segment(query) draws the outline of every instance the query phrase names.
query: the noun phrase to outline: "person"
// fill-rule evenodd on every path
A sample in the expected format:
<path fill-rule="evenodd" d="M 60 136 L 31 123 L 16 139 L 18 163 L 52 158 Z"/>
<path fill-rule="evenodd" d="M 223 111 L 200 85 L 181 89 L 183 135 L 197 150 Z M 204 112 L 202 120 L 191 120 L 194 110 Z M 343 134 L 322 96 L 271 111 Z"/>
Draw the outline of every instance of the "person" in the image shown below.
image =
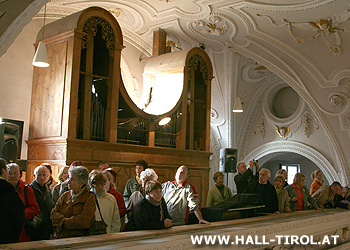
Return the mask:
<path fill-rule="evenodd" d="M 61 187 L 59 193 L 59 197 L 63 195 L 66 191 L 69 191 L 68 182 L 70 180 L 66 179 L 66 181 L 62 182 Z M 84 166 L 82 162 L 78 160 L 76 160 L 72 162 L 69 166 L 69 167 L 76 166 Z"/>
<path fill-rule="evenodd" d="M 70 191 L 65 192 L 58 200 L 51 214 L 52 225 L 56 227 L 55 238 L 63 238 L 84 236 L 87 235 L 87 231 L 95 221 L 95 213 L 96 209 L 95 196 L 87 187 L 89 172 L 84 166 L 71 166 L 68 171 L 69 176 L 68 183 Z"/>
<path fill-rule="evenodd" d="M 322 186 L 324 181 L 322 180 L 323 174 L 321 170 L 317 170 L 313 172 L 312 171 L 311 177 L 313 181 L 310 187 L 310 194 L 311 196 Z"/>
<path fill-rule="evenodd" d="M 337 202 L 341 199 L 342 199 L 341 195 L 342 191 L 342 187 L 340 183 L 336 181 L 335 181 L 329 186 L 324 186 L 322 185 L 312 196 L 312 197 L 320 208 L 334 208 L 338 206 Z"/>
<path fill-rule="evenodd" d="M 232 193 L 229 187 L 228 187 L 223 184 L 224 182 L 224 174 L 221 172 L 216 172 L 213 177 L 215 184 L 209 191 L 207 197 L 207 207 L 213 206 L 228 199 L 232 197 Z"/>
<path fill-rule="evenodd" d="M 59 183 L 53 187 L 52 192 L 53 203 L 54 201 L 55 205 L 57 201 L 60 196 L 61 193 L 61 195 L 64 193 L 62 189 L 62 183 L 64 183 L 68 178 L 68 172 L 69 166 L 65 166 L 60 169 L 60 170 L 57 177 L 59 181 Z"/>
<path fill-rule="evenodd" d="M 46 183 L 47 183 L 47 185 L 52 192 L 53 187 L 59 183 L 53 179 L 55 178 L 52 177 L 52 168 L 50 164 L 48 163 L 42 163 L 41 166 L 43 166 L 47 168 L 49 170 L 50 174 L 48 177 L 48 179 Z"/>
<path fill-rule="evenodd" d="M 146 195 L 138 202 L 134 208 L 134 211 L 129 222 L 123 231 L 144 230 L 151 230 L 168 228 L 172 226 L 172 221 L 170 216 L 167 210 L 167 206 L 162 196 L 162 185 L 157 181 L 148 181 L 145 186 L 145 191 Z"/>
<path fill-rule="evenodd" d="M 105 188 L 106 192 L 107 192 L 115 197 L 118 206 L 120 218 L 123 218 L 127 212 L 127 211 L 123 197 L 123 196 L 120 192 L 115 189 L 112 183 L 113 181 L 113 177 L 111 173 L 108 171 L 107 170 L 103 171 L 104 176 L 105 174 L 106 179 Z"/>
<path fill-rule="evenodd" d="M 164 198 L 166 202 L 168 211 L 172 219 L 174 225 L 183 225 L 188 223 L 188 218 L 189 212 L 194 212 L 200 224 L 211 224 L 203 219 L 200 209 L 198 194 L 194 185 L 193 185 L 187 181 L 189 176 L 189 169 L 185 165 L 181 165 L 176 171 L 175 180 L 171 182 L 169 181 L 162 184 L 162 190 Z"/>
<path fill-rule="evenodd" d="M 118 191 L 119 191 L 122 195 L 123 191 L 117 187 L 117 173 L 114 169 L 109 167 L 110 168 L 108 168 L 103 171 L 107 171 L 113 176 L 113 180 L 111 180 L 111 185 Z M 125 202 L 124 203 L 125 205 Z"/>
<path fill-rule="evenodd" d="M 95 194 L 96 198 L 96 203 L 98 203 L 100 210 L 96 207 L 95 217 L 96 221 L 104 221 L 107 225 L 107 233 L 116 233 L 120 231 L 121 224 L 118 206 L 116 200 L 113 195 L 106 192 L 104 188 L 106 183 L 106 178 L 101 171 L 97 170 L 93 170 L 89 175 L 89 183 L 91 187 L 91 191 Z"/>
<path fill-rule="evenodd" d="M 97 168 L 96 168 L 97 170 L 102 172 L 108 168 L 109 168 L 109 162 L 107 161 L 99 161 L 97 164 Z"/>
<path fill-rule="evenodd" d="M 279 208 L 280 213 L 287 212 L 291 212 L 290 207 L 289 201 L 290 199 L 288 193 L 284 188 L 285 178 L 286 177 L 281 174 L 277 174 L 274 179 L 274 185 L 277 195 L 278 200 Z"/>
<path fill-rule="evenodd" d="M 284 178 L 284 187 L 283 185 L 284 189 L 287 185 L 288 187 L 288 175 L 286 170 L 284 169 L 279 169 L 276 174 L 276 176 L 280 174 L 282 174 Z"/>
<path fill-rule="evenodd" d="M 0 216 L 0 244 L 12 243 L 16 243 L 19 239 L 19 237 L 24 225 L 26 216 L 25 213 L 25 206 L 20 197 L 18 193 L 13 185 L 7 181 L 8 177 L 7 163 L 5 159 L 0 158 Z"/>
<path fill-rule="evenodd" d="M 145 192 L 145 186 L 148 181 L 156 181 L 158 180 L 158 176 L 154 170 L 149 168 L 148 168 L 143 171 L 142 171 L 140 175 L 140 179 L 142 183 L 141 185 L 141 189 L 138 191 L 136 191 L 130 196 L 129 201 L 127 208 L 127 213 L 129 219 L 132 214 L 133 210 L 133 209 L 136 204 L 145 197 L 146 193 Z"/>
<path fill-rule="evenodd" d="M 128 206 L 129 198 L 133 192 L 138 191 L 141 189 L 141 184 L 140 176 L 141 172 L 148 168 L 148 163 L 144 160 L 141 159 L 136 162 L 135 170 L 136 176 L 135 176 L 131 178 L 127 181 L 123 195 L 126 206 Z"/>
<path fill-rule="evenodd" d="M 271 175 L 271 174 L 270 170 L 264 168 L 260 170 L 259 175 L 259 179 L 250 183 L 244 191 L 244 193 L 258 194 L 262 202 L 265 206 L 261 211 L 265 213 L 272 213 L 279 214 L 279 207 L 277 195 L 276 191 L 274 187 L 268 180 L 270 179 Z"/>
<path fill-rule="evenodd" d="M 285 189 L 287 191 L 290 198 L 290 208 L 293 212 L 295 211 L 299 211 L 308 209 L 308 203 L 310 203 L 313 208 L 318 209 L 320 209 L 315 201 L 311 196 L 307 188 L 304 184 L 305 184 L 305 175 L 301 173 L 297 173 L 294 178 L 293 183 L 292 185 L 288 185 Z"/>
<path fill-rule="evenodd" d="M 31 240 L 48 240 L 53 232 L 53 230 L 50 218 L 50 214 L 52 209 L 53 209 L 54 205 L 52 198 L 51 192 L 47 184 L 47 181 L 50 175 L 49 169 L 42 165 L 40 165 L 34 169 L 34 179 L 30 186 L 33 189 L 36 201 L 40 208 L 40 212 L 31 220 L 29 225 L 32 229 L 31 236 Z"/>
<path fill-rule="evenodd" d="M 29 186 L 24 184 L 24 183 L 21 179 L 22 174 L 21 173 L 20 167 L 15 163 L 9 163 L 8 165 L 7 163 L 8 175 L 8 180 L 16 189 L 19 195 L 25 206 L 25 210 L 26 220 L 30 220 L 40 212 L 40 209 L 35 199 L 34 193 L 33 189 Z M 24 226 L 19 237 L 19 242 L 23 242 L 30 241 L 30 237 L 29 232 L 26 231 Z"/>
<path fill-rule="evenodd" d="M 249 167 L 247 170 L 247 165 L 243 162 L 239 162 L 236 167 L 237 169 L 237 174 L 234 178 L 238 194 L 242 193 L 251 182 L 258 180 L 259 172 L 259 164 L 255 161 L 250 161 L 249 163 Z M 255 166 L 256 167 L 256 171 L 255 175 L 253 172 Z"/>

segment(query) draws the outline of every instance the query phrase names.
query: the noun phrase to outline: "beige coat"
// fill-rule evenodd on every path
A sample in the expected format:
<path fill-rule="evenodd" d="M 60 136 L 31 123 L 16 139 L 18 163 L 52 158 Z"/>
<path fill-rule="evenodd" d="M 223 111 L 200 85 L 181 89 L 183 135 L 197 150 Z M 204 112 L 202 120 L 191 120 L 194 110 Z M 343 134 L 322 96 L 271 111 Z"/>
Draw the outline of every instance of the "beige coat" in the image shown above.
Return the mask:
<path fill-rule="evenodd" d="M 280 213 L 287 212 L 288 209 L 290 209 L 290 202 L 289 204 L 290 199 L 287 191 L 283 189 L 283 187 L 280 189 L 276 189 L 277 196 L 279 205 L 279 211 Z"/>
<path fill-rule="evenodd" d="M 329 186 L 321 186 L 312 196 L 316 202 L 319 206 L 323 206 L 327 204 L 332 204 L 334 207 L 334 199 L 335 195 L 331 193 L 331 187 Z"/>
<path fill-rule="evenodd" d="M 230 188 L 226 186 L 224 186 L 224 197 L 222 197 L 222 196 L 215 184 L 209 191 L 207 197 L 207 207 L 213 206 L 222 202 L 232 197 L 232 194 Z"/>
<path fill-rule="evenodd" d="M 82 193 L 75 202 L 72 202 L 71 195 L 71 191 L 65 192 L 58 200 L 54 208 L 51 213 L 51 217 L 52 223 L 56 228 L 56 233 L 55 238 L 63 238 L 84 236 L 87 235 L 87 229 L 92 225 L 95 220 L 95 209 L 96 211 L 95 195 L 86 188 L 85 187 Z"/>
<path fill-rule="evenodd" d="M 107 228 L 107 233 L 116 233 L 120 231 L 121 224 L 118 206 L 116 200 L 114 196 L 106 192 L 105 191 L 102 195 L 97 197 L 97 200 L 99 204 L 104 222 L 108 225 Z M 101 221 L 100 213 L 99 212 L 97 206 L 96 207 L 95 216 L 97 221 Z"/>

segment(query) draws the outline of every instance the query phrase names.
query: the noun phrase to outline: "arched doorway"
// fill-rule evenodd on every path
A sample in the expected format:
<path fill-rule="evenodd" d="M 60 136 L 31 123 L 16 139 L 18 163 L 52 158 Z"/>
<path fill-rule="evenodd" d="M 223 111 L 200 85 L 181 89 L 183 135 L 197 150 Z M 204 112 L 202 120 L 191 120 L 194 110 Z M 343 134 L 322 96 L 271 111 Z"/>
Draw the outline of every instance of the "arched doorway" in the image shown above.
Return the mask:
<path fill-rule="evenodd" d="M 290 141 L 280 141 L 278 142 L 270 142 L 258 147 L 251 152 L 244 158 L 243 162 L 248 162 L 252 159 L 262 159 L 266 156 L 275 153 L 279 152 L 283 152 L 294 153 L 303 156 L 308 159 L 312 162 L 323 172 L 324 178 L 330 183 L 334 181 L 341 181 L 342 185 L 346 185 L 346 181 L 344 176 L 339 176 L 336 170 L 332 165 L 321 153 L 309 146 L 298 142 Z"/>

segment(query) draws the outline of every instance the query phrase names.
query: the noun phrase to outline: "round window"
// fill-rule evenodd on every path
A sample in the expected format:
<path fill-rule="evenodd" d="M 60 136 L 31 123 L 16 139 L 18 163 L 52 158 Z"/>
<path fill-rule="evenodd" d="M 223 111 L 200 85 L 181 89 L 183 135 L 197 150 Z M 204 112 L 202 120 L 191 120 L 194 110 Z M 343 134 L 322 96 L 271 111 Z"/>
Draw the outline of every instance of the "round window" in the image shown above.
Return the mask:
<path fill-rule="evenodd" d="M 291 87 L 287 86 L 282 88 L 276 92 L 272 99 L 271 112 L 276 117 L 281 119 L 290 117 L 291 116 L 295 113 L 298 108 L 299 100 L 299 96 Z"/>

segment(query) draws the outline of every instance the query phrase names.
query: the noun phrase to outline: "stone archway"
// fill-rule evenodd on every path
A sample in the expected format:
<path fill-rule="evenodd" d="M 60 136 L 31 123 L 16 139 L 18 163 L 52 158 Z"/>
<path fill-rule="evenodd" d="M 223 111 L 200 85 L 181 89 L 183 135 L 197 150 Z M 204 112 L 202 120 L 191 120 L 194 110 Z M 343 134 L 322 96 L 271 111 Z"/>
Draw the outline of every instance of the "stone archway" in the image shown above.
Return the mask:
<path fill-rule="evenodd" d="M 328 182 L 331 183 L 334 181 L 341 181 L 342 185 L 346 185 L 345 179 L 339 176 L 336 170 L 328 160 L 319 152 L 313 148 L 305 144 L 299 142 L 289 141 L 282 142 L 270 142 L 260 146 L 255 149 L 251 152 L 244 158 L 243 162 L 247 162 L 251 159 L 259 159 L 269 154 L 279 152 L 286 152 L 295 153 L 305 157 L 314 163 L 320 168 Z"/>

